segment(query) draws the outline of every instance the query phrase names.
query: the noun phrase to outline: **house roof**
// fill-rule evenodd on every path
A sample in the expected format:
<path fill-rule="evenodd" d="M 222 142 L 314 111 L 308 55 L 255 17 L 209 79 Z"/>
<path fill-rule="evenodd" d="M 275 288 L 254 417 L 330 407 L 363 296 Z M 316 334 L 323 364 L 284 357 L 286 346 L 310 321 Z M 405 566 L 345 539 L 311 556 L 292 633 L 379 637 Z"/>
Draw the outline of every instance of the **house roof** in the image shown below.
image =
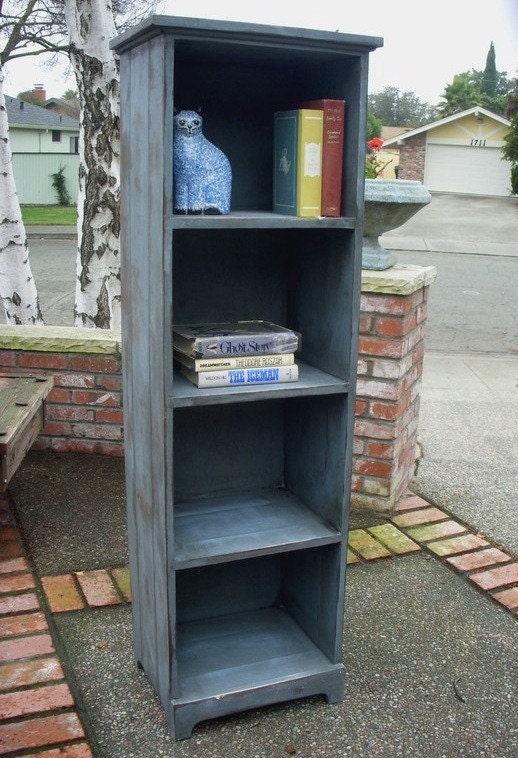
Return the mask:
<path fill-rule="evenodd" d="M 382 126 L 381 131 L 381 138 L 383 139 L 384 143 L 388 140 L 400 135 L 401 134 L 410 131 L 411 127 L 393 126 Z"/>
<path fill-rule="evenodd" d="M 384 148 L 393 144 L 400 144 L 406 140 L 417 135 L 438 127 L 461 119 L 472 114 L 485 116 L 494 120 L 506 126 L 510 126 L 510 121 L 501 116 L 479 106 L 476 106 L 469 109 L 444 118 L 426 125 L 405 132 L 384 141 Z"/>
<path fill-rule="evenodd" d="M 79 121 L 51 110 L 25 102 L 14 97 L 6 96 L 5 99 L 9 125 L 27 128 L 34 127 L 42 127 L 50 129 L 75 130 L 79 130 Z"/>
<path fill-rule="evenodd" d="M 45 101 L 44 107 L 56 113 L 60 113 L 68 116 L 72 118 L 79 118 L 80 112 L 80 105 L 78 100 L 73 99 L 73 100 L 65 98 L 50 98 Z"/>

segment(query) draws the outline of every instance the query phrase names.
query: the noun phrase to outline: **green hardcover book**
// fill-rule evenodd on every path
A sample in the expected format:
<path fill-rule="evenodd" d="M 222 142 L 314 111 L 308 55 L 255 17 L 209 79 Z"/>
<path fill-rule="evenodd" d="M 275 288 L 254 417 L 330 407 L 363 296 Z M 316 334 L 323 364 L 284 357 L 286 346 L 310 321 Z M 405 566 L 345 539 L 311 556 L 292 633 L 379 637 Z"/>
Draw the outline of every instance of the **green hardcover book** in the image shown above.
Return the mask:
<path fill-rule="evenodd" d="M 273 211 L 282 214 L 309 217 L 317 217 L 321 215 L 323 119 L 322 110 L 304 108 L 293 110 L 275 112 L 274 117 L 274 155 L 273 190 Z"/>

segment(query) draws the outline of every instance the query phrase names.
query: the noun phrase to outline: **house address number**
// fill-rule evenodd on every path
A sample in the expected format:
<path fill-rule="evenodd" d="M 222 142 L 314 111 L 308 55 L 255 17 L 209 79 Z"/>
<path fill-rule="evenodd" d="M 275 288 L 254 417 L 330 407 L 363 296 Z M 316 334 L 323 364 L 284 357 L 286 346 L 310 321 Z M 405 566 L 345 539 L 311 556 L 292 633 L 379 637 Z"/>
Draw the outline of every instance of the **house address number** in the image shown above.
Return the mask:
<path fill-rule="evenodd" d="M 471 140 L 471 146 L 483 147 L 486 146 L 486 139 L 480 139 L 474 138 L 472 139 Z"/>

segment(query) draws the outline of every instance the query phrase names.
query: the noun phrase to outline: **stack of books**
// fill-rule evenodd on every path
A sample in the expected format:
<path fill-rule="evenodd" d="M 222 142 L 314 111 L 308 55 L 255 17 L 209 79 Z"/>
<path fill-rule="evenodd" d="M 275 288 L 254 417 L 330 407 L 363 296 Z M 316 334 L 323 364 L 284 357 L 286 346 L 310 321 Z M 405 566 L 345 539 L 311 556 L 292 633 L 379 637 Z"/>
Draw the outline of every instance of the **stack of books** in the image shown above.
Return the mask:
<path fill-rule="evenodd" d="M 298 365 L 295 361 L 295 354 L 300 348 L 300 335 L 291 329 L 263 320 L 175 325 L 173 329 L 173 356 L 184 376 L 199 388 L 287 382 L 298 381 Z"/>
<path fill-rule="evenodd" d="M 273 210 L 278 213 L 306 217 L 337 217 L 341 215 L 342 178 L 345 120 L 345 100 L 321 99 L 301 103 L 296 109 L 276 112 L 274 116 L 274 143 Z"/>

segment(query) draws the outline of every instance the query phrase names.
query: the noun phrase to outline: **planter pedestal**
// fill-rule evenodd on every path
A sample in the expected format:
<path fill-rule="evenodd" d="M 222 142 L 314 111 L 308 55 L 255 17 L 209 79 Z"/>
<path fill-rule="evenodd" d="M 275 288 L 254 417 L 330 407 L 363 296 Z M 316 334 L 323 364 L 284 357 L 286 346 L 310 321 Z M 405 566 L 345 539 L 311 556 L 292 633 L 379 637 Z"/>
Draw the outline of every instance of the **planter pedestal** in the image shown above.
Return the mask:
<path fill-rule="evenodd" d="M 402 225 L 431 201 L 431 195 L 420 181 L 381 179 L 365 179 L 365 188 L 364 217 L 362 256 L 362 269 L 383 270 L 394 265 L 397 259 L 394 253 L 388 251 L 379 243 L 379 236 Z"/>

